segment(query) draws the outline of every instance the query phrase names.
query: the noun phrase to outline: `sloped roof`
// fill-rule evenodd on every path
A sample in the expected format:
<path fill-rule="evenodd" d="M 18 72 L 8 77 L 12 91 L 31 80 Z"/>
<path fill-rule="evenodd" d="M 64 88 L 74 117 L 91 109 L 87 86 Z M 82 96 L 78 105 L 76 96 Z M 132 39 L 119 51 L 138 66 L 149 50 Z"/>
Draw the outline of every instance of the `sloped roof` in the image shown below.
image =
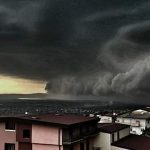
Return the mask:
<path fill-rule="evenodd" d="M 99 122 L 98 127 L 100 130 L 100 132 L 110 133 L 110 134 L 121 130 L 127 128 L 131 127 L 128 125 L 116 123 L 100 123 Z"/>
<path fill-rule="evenodd" d="M 67 126 L 81 124 L 89 122 L 98 122 L 99 120 L 99 118 L 95 117 L 90 117 L 81 115 L 77 115 L 63 114 L 44 114 L 40 115 L 26 115 L 22 116 L 6 117 L 0 117 L 1 122 L 3 120 L 4 120 L 12 118 L 17 120 L 18 121 L 34 123 L 50 124 L 61 125 Z"/>
<path fill-rule="evenodd" d="M 150 137 L 148 137 L 140 135 L 134 135 L 132 134 L 128 136 L 124 138 L 123 138 L 120 140 L 111 144 L 113 146 L 114 146 L 127 149 L 134 150 L 150 150 Z"/>

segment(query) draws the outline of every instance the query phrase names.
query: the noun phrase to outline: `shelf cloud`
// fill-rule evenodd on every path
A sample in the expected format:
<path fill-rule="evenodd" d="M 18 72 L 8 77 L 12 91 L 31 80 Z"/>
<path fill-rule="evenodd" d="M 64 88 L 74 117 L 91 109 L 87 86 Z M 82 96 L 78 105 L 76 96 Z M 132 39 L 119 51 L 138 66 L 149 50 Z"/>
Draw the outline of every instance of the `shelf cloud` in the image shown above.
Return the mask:
<path fill-rule="evenodd" d="M 8 1 L 0 0 L 0 74 L 4 74 L 33 79 L 47 81 L 46 89 L 50 93 L 76 95 L 94 95 L 98 96 L 105 95 L 121 95 L 123 96 L 130 95 L 134 97 L 141 96 L 149 96 L 150 86 L 149 88 L 150 60 L 150 9 L 149 11 L 150 3 L 146 0 L 141 1 L 139 0 L 134 1 L 128 0 L 124 1 L 120 0 L 111 1 L 103 0 L 99 1 L 95 0 L 43 0 L 30 0 L 25 1 L 21 0 Z"/>

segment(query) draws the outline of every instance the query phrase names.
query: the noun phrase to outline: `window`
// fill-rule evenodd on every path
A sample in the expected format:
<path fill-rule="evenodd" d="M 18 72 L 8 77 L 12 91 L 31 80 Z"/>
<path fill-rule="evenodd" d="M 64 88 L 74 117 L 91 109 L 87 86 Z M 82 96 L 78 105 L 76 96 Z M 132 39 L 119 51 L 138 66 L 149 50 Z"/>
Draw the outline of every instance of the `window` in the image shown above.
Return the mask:
<path fill-rule="evenodd" d="M 15 130 L 15 122 L 11 120 L 7 120 L 5 123 L 5 129 L 8 130 Z"/>
<path fill-rule="evenodd" d="M 5 150 L 15 150 L 15 144 L 7 143 L 5 143 Z"/>
<path fill-rule="evenodd" d="M 23 138 L 30 138 L 30 130 L 28 129 L 24 129 L 23 132 Z"/>

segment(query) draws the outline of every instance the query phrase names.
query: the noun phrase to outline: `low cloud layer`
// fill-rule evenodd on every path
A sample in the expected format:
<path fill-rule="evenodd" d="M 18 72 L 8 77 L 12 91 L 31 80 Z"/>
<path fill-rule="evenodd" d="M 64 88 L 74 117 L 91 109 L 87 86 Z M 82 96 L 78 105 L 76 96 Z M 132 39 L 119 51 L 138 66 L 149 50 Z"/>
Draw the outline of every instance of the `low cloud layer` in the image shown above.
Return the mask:
<path fill-rule="evenodd" d="M 122 95 L 122 97 L 127 95 L 135 97 L 140 96 L 149 96 L 149 83 L 150 43 L 150 9 L 149 11 L 150 3 L 148 0 L 139 1 L 141 0 L 128 0 L 124 1 L 120 0 L 111 1 L 103 0 L 99 1 L 95 0 L 50 0 L 34 0 L 26 1 L 14 0 L 13 2 L 10 0 L 0 0 L 0 74 L 14 75 L 20 77 L 43 80 L 48 82 L 46 89 L 50 94 L 87 95 L 105 96 L 116 95 Z"/>
<path fill-rule="evenodd" d="M 50 80 L 46 88 L 49 92 L 65 94 L 82 95 L 82 94 L 99 96 L 104 95 L 116 94 L 130 96 L 149 96 L 150 88 L 149 84 L 150 80 L 149 81 L 150 71 L 150 56 L 149 47 L 150 49 L 149 42 L 149 34 L 150 26 L 149 21 L 146 22 L 138 23 L 126 26 L 119 28 L 113 38 L 104 44 L 100 50 L 99 56 L 97 57 L 97 61 L 100 61 L 104 66 L 103 70 L 98 69 L 96 74 L 92 74 L 89 79 L 88 75 L 80 76 L 68 76 L 56 78 L 55 80 Z"/>
<path fill-rule="evenodd" d="M 104 95 L 112 92 L 110 85 L 111 85 L 111 81 L 113 77 L 112 74 L 104 74 L 103 76 L 99 75 L 90 77 L 77 77 L 69 76 L 61 77 L 54 79 L 53 79 L 47 84 L 46 89 L 47 90 L 51 92 L 56 94 L 60 93 L 61 94 L 78 95 Z"/>
<path fill-rule="evenodd" d="M 46 91 L 47 89 L 51 94 L 53 93 L 58 94 L 79 95 L 95 95 L 95 96 L 115 94 L 130 95 L 139 96 L 137 95 L 144 96 L 148 96 L 150 91 L 150 83 L 149 79 L 150 73 L 150 56 L 149 56 L 143 60 L 141 60 L 134 65 L 133 66 L 129 71 L 121 73 L 115 74 L 113 74 L 109 72 L 105 73 L 102 75 L 94 75 L 91 77 L 79 77 L 69 76 L 61 77 L 50 80 L 46 87 Z"/>
<path fill-rule="evenodd" d="M 150 56 L 149 56 L 143 60 L 140 61 L 135 64 L 128 72 L 122 73 L 117 74 L 114 78 L 113 77 L 111 88 L 112 86 L 113 91 L 124 94 L 124 93 L 137 94 L 149 94 L 150 90 L 149 82 L 150 70 Z"/>

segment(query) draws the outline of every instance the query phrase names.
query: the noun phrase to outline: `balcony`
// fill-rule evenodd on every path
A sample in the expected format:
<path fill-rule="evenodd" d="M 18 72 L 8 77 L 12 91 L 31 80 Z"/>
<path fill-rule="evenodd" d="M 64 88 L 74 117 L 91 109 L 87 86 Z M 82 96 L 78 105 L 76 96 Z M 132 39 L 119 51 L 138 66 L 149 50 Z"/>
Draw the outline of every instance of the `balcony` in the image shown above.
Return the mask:
<path fill-rule="evenodd" d="M 99 132 L 98 128 L 94 128 L 94 129 L 84 132 L 81 132 L 81 129 L 80 132 L 73 133 L 74 131 L 74 129 L 71 133 L 69 130 L 63 131 L 63 144 L 66 145 L 72 144 L 78 142 L 79 142 L 90 137 L 97 135 Z"/>
<path fill-rule="evenodd" d="M 118 123 L 125 124 L 132 126 L 139 127 L 140 125 L 140 121 L 131 119 L 125 119 L 119 120 L 121 119 L 118 119 L 114 122 Z"/>
<path fill-rule="evenodd" d="M 132 126 L 139 127 L 140 126 L 140 122 L 131 122 L 130 126 L 131 125 Z"/>

